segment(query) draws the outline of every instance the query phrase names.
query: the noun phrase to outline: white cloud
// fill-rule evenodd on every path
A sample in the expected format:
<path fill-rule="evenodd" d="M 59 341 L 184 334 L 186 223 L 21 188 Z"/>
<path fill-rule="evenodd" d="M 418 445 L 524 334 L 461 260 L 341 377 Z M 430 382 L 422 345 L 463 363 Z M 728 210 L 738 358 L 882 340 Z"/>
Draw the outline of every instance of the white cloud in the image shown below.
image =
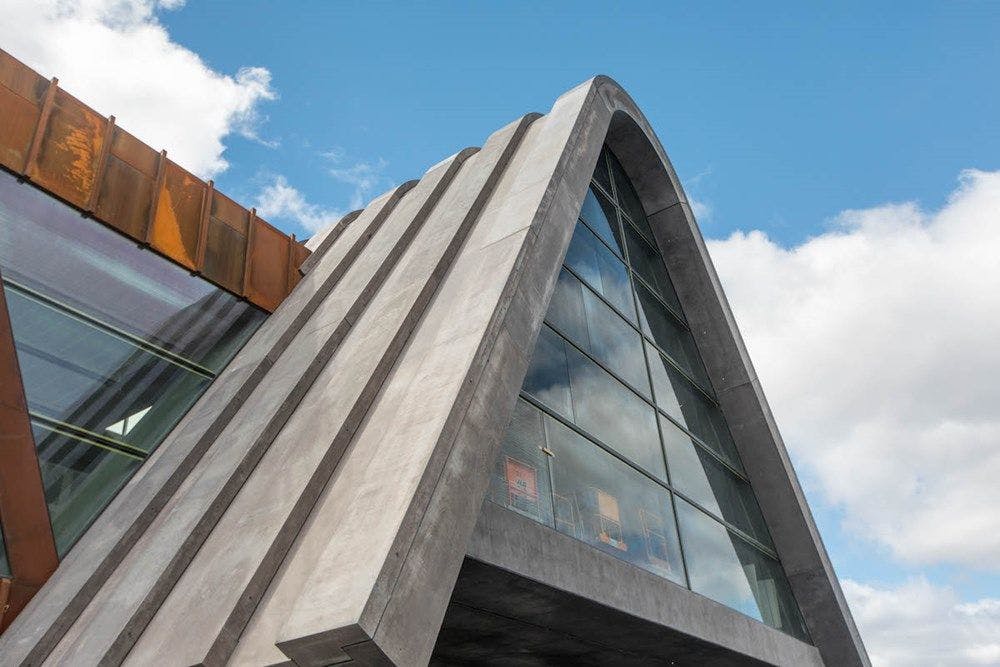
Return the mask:
<path fill-rule="evenodd" d="M 388 163 L 380 157 L 375 163 L 358 162 L 348 167 L 338 166 L 332 167 L 328 173 L 335 179 L 353 187 L 349 205 L 349 209 L 358 209 L 375 194 L 375 188 L 384 181 L 383 173 Z M 341 149 L 335 148 L 323 155 L 335 164 L 339 164 L 343 159 L 344 154 Z"/>
<path fill-rule="evenodd" d="M 706 201 L 693 198 L 689 196 L 688 199 L 690 207 L 696 219 L 701 223 L 711 220 L 713 213 L 711 205 Z"/>
<path fill-rule="evenodd" d="M 961 603 L 953 589 L 930 584 L 926 579 L 917 578 L 895 588 L 875 587 L 848 580 L 843 581 L 843 587 L 874 665 L 946 666 L 1000 665 L 1000 599 L 985 598 L 971 603 Z"/>
<path fill-rule="evenodd" d="M 895 556 L 913 563 L 948 562 L 994 570 L 1000 566 L 1000 363 L 1000 172 L 967 171 L 943 208 L 926 212 L 913 202 L 842 213 L 828 232 L 789 249 L 781 247 L 757 231 L 710 243 L 711 252 L 791 451 L 827 499 L 845 509 L 846 528 L 888 546 Z"/>
<path fill-rule="evenodd" d="M 296 223 L 313 233 L 317 232 L 336 223 L 346 212 L 321 207 L 307 202 L 301 192 L 289 184 L 284 176 L 278 175 L 260 191 L 256 199 L 256 208 L 262 218 L 274 220 L 288 220 Z"/>
<path fill-rule="evenodd" d="M 101 113 L 116 115 L 117 123 L 156 148 L 166 148 L 172 159 L 203 177 L 210 177 L 226 169 L 224 141 L 232 132 L 256 140 L 261 102 L 276 99 L 269 70 L 259 67 L 244 67 L 232 76 L 215 71 L 196 54 L 173 41 L 157 17 L 157 11 L 182 7 L 184 0 L 91 0 L 72 2 L 65 0 L 5 0 L 0 15 L 0 42 L 3 48 L 46 76 L 58 76 L 61 86 Z"/>

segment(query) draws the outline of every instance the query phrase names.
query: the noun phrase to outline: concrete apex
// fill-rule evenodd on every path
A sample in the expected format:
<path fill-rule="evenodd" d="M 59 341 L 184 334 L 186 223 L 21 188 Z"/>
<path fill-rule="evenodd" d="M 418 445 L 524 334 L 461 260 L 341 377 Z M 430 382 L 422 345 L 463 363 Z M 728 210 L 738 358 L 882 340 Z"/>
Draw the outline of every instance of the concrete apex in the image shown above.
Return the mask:
<path fill-rule="evenodd" d="M 41 593 L 0 639 L 0 653 L 13 664 L 268 664 L 325 665 L 349 660 L 363 664 L 427 664 L 471 538 L 480 559 L 490 559 L 482 527 L 474 534 L 493 465 L 601 148 L 605 143 L 619 155 L 648 215 L 693 329 L 706 332 L 698 342 L 714 380 L 753 373 L 698 229 L 666 152 L 632 99 L 613 79 L 599 74 L 561 95 L 547 115 L 528 114 L 493 133 L 481 148 L 467 148 L 431 167 L 421 178 L 398 186 L 309 240 L 313 252 L 300 282 L 70 553 Z M 744 425 L 736 444 L 744 456 L 757 456 L 750 481 L 772 486 L 760 504 L 788 570 L 812 573 L 807 585 L 792 584 L 819 653 L 827 664 L 867 664 L 867 658 L 761 393 L 734 398 L 725 415 Z M 812 647 L 789 644 L 789 655 L 815 656 Z M 504 535 L 494 535 L 496 550 L 504 550 Z M 716 627 L 736 627 L 728 615 Z"/>

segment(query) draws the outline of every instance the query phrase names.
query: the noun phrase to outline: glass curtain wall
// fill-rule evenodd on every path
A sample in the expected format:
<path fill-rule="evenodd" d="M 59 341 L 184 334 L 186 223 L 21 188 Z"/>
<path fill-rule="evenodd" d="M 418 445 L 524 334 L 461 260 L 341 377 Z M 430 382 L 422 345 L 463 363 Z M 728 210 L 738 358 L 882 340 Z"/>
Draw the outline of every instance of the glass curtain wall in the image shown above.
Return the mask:
<path fill-rule="evenodd" d="M 87 219 L 53 198 L 5 174 L 0 174 L 0 266 L 54 537 L 62 557 L 266 317 L 262 311 L 103 226 Z"/>
<path fill-rule="evenodd" d="M 5 545 L 2 531 L 0 531 L 0 577 L 10 576 L 10 572 L 9 563 L 7 558 Z"/>
<path fill-rule="evenodd" d="M 650 227 L 637 196 L 613 153 L 603 150 L 577 224 L 496 467 L 488 499 L 613 555 L 696 591 L 801 639 L 806 631 Z"/>

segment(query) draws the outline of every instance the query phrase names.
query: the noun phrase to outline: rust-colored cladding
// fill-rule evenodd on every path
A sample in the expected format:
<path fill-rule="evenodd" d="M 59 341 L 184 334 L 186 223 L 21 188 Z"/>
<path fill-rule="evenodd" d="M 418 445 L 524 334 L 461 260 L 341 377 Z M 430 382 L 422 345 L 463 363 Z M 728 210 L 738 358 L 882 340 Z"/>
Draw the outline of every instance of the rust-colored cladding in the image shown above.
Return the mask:
<path fill-rule="evenodd" d="M 204 277 L 235 293 L 242 293 L 244 269 L 247 243 L 247 238 L 216 218 L 209 218 L 206 239 L 206 246 L 202 273 Z"/>
<path fill-rule="evenodd" d="M 198 243 L 201 221 L 201 210 L 206 184 L 168 159 L 164 166 L 163 182 L 157 198 L 157 206 L 149 233 L 149 242 L 152 247 L 191 270 L 197 270 Z"/>
<path fill-rule="evenodd" d="M 296 286 L 303 276 L 299 271 L 299 269 L 312 252 L 303 244 L 296 242 L 292 244 L 292 263 L 288 288 L 289 292 Z"/>
<path fill-rule="evenodd" d="M 42 132 L 37 156 L 33 164 L 28 165 L 28 176 L 39 185 L 76 206 L 85 208 L 94 189 L 97 169 L 107 124 L 107 120 L 62 90 L 56 89 L 51 110 Z"/>
<path fill-rule="evenodd" d="M 132 238 L 144 239 L 149 221 L 159 154 L 116 125 L 113 130 L 94 213 L 99 218 Z"/>
<path fill-rule="evenodd" d="M 19 173 L 23 172 L 40 113 L 41 100 L 48 84 L 47 80 L 0 49 L 0 132 L 0 164 Z"/>
<path fill-rule="evenodd" d="M 227 225 L 242 236 L 247 237 L 248 231 L 249 211 L 215 189 L 213 193 L 210 216 Z"/>
<path fill-rule="evenodd" d="M 282 233 L 261 219 L 255 219 L 250 246 L 249 273 L 247 284 L 247 298 L 270 311 L 274 310 L 287 294 L 287 277 L 290 239 Z"/>
<path fill-rule="evenodd" d="M 148 244 L 162 255 L 266 310 L 273 310 L 299 280 L 298 268 L 309 251 L 185 170 L 58 87 L 57 80 L 48 81 L 0 49 L 0 164 L 139 242 Z M 259 243 L 253 239 L 256 231 L 263 231 Z"/>
<path fill-rule="evenodd" d="M 9 588 L 8 613 L 4 614 L 0 629 L 13 618 L 55 569 L 58 563 L 26 401 L 4 291 L 0 287 L 0 524 L 3 530 L 8 560 L 13 578 Z"/>

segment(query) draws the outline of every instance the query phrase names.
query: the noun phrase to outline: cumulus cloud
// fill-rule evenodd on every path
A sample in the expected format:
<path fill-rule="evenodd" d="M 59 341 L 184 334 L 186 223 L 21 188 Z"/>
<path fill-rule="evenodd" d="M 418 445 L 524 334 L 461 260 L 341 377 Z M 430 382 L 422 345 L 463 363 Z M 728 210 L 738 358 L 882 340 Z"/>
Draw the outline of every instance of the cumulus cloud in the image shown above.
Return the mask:
<path fill-rule="evenodd" d="M 994 570 L 1000 566 L 1000 402 L 1000 231 L 1000 172 L 966 171 L 943 208 L 927 212 L 913 202 L 842 213 L 827 232 L 794 247 L 782 247 L 757 230 L 709 243 L 711 252 L 787 442 L 810 484 L 844 510 L 847 529 L 885 545 L 896 557 L 912 563 L 950 563 Z"/>
<path fill-rule="evenodd" d="M 60 85 L 103 114 L 114 114 L 119 124 L 156 148 L 166 148 L 172 159 L 205 178 L 227 169 L 224 140 L 234 133 L 256 140 L 262 102 L 275 99 L 269 70 L 261 67 L 245 67 L 230 75 L 214 70 L 197 55 L 174 41 L 156 16 L 158 11 L 181 8 L 184 0 L 87 0 L 79 3 L 62 0 L 6 0 L 0 14 L 0 42 L 3 48 L 44 75 L 59 77 Z"/>
<path fill-rule="evenodd" d="M 311 233 L 315 233 L 336 223 L 347 212 L 322 207 L 308 202 L 301 192 L 290 184 L 284 176 L 278 175 L 260 191 L 256 199 L 256 207 L 259 214 L 266 219 L 291 221 L 303 227 Z"/>
<path fill-rule="evenodd" d="M 843 588 L 875 665 L 949 666 L 1000 665 L 1000 599 L 986 598 L 970 603 L 962 603 L 953 589 L 934 585 L 922 578 L 916 578 L 897 587 L 875 587 L 848 580 L 843 581 Z"/>

